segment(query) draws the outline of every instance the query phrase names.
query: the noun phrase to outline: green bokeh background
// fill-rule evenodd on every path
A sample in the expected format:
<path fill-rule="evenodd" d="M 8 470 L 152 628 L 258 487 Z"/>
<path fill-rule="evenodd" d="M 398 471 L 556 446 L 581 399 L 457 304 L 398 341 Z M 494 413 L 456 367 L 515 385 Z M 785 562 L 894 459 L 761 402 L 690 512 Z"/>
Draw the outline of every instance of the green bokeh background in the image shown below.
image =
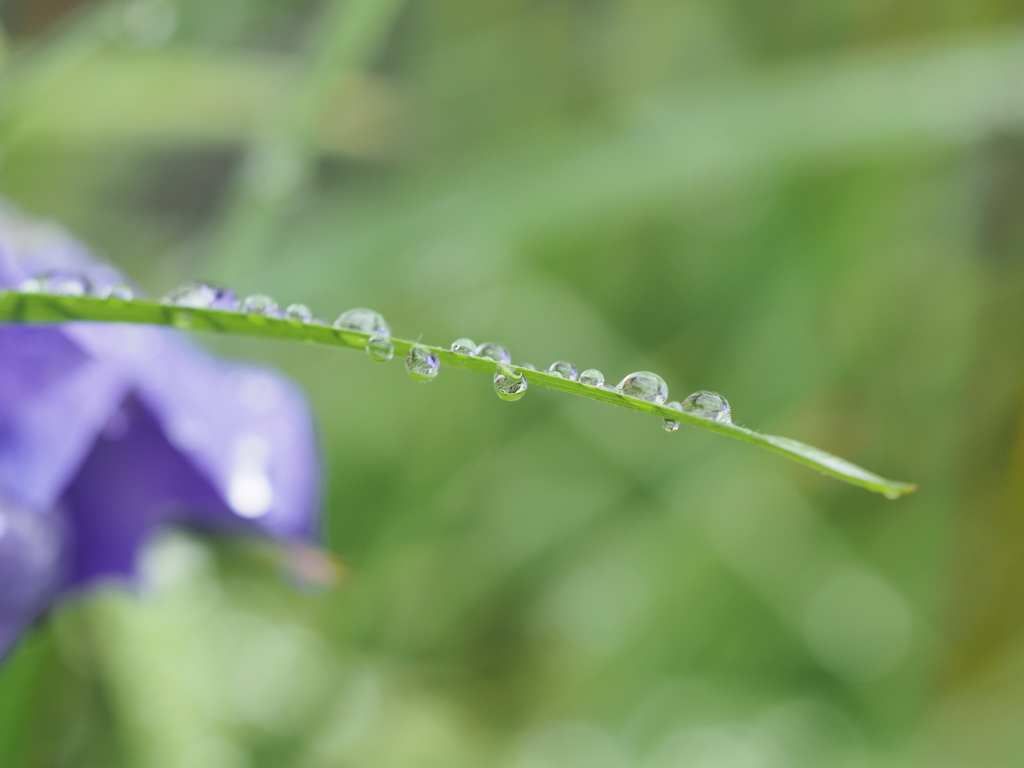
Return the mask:
<path fill-rule="evenodd" d="M 324 450 L 326 543 L 343 560 L 343 583 L 328 592 L 297 588 L 261 548 L 168 531 L 145 553 L 138 593 L 106 588 L 66 603 L 37 627 L 0 671 L 0 765 L 171 768 L 502 766 L 510 768 L 1000 768 L 1024 762 L 1024 8 L 1001 0 L 766 2 L 762 0 L 433 0 L 216 0 L 4 0 L 0 12 L 7 33 L 0 73 L 0 193 L 28 211 L 62 224 L 157 295 L 183 280 L 209 276 L 332 316 L 351 305 L 379 308 L 399 336 L 446 344 L 460 336 L 505 342 L 518 362 L 568 359 L 617 379 L 636 368 L 661 372 L 676 399 L 704 387 L 727 395 L 738 423 L 810 442 L 888 476 L 919 482 L 918 494 L 893 503 L 760 451 L 690 429 L 666 434 L 654 418 L 538 389 L 513 406 L 498 400 L 484 376 L 447 369 L 429 387 L 411 383 L 399 362 L 378 366 L 357 353 L 251 340 L 202 337 L 218 353 L 270 361 L 301 382 L 314 404 Z"/>

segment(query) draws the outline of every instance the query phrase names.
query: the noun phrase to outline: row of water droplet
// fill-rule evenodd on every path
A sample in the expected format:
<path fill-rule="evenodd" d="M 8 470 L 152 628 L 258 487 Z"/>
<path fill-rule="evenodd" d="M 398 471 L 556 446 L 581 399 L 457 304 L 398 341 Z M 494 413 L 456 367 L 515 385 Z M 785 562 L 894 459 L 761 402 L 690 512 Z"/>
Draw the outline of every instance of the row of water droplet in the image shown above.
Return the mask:
<path fill-rule="evenodd" d="M 611 390 L 627 396 L 720 423 L 731 424 L 731 409 L 726 399 L 714 392 L 700 390 L 680 401 L 668 401 L 668 387 L 663 378 L 652 372 L 640 371 L 629 374 L 616 387 L 606 386 L 604 374 L 596 369 L 587 369 L 580 373 L 570 361 L 555 361 L 544 372 L 592 387 Z M 240 301 L 232 290 L 214 283 L 198 281 L 185 284 L 165 294 L 160 303 L 184 308 L 209 309 L 240 312 L 253 317 L 283 319 L 301 323 L 328 326 L 327 321 L 316 317 L 305 304 L 292 304 L 283 309 L 268 295 L 253 294 Z M 538 370 L 530 364 L 514 366 L 509 349 L 493 341 L 479 344 L 468 338 L 460 338 L 451 345 L 450 351 L 456 354 L 494 361 L 496 366 L 493 382 L 498 396 L 507 401 L 519 400 L 525 393 L 528 386 L 523 370 Z M 134 300 L 134 291 L 127 284 L 117 283 L 98 292 L 86 276 L 66 270 L 52 270 L 21 282 L 19 290 L 25 293 L 43 293 L 62 296 L 96 296 L 106 299 L 128 302 Z M 367 335 L 366 351 L 373 361 L 386 362 L 393 358 L 394 352 L 390 326 L 379 312 L 364 307 L 344 311 L 332 324 L 335 329 Z M 413 344 L 406 357 L 406 367 L 410 377 L 419 382 L 430 382 L 437 376 L 440 366 L 438 357 L 425 345 Z M 665 417 L 662 427 L 667 431 L 678 431 L 679 421 Z"/>

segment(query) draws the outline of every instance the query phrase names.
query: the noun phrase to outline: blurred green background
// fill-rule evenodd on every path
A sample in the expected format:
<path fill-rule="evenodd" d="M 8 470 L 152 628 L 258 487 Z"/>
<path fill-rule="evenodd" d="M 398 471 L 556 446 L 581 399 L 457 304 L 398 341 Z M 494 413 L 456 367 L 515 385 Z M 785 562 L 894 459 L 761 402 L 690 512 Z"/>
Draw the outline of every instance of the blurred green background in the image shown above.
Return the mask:
<path fill-rule="evenodd" d="M 400 336 L 445 344 L 460 336 L 505 342 L 520 362 L 568 359 L 617 379 L 633 369 L 660 371 L 676 399 L 702 387 L 726 394 L 738 423 L 807 441 L 889 476 L 921 483 L 917 495 L 892 503 L 752 448 L 693 430 L 663 433 L 656 419 L 541 390 L 512 405 L 499 401 L 485 377 L 446 369 L 430 387 L 411 384 L 399 361 L 381 367 L 354 353 L 253 340 L 202 338 L 221 354 L 269 360 L 303 383 L 316 409 L 326 460 L 326 539 L 345 571 L 336 591 L 299 590 L 252 546 L 169 531 L 146 552 L 138 594 L 105 589 L 62 606 L 0 670 L 0 765 L 164 768 L 363 767 L 654 768 L 999 767 L 1024 765 L 1024 7 L 1008 0 L 443 0 L 403 3 L 398 0 L 4 0 L 0 87 L 0 194 L 66 227 L 157 295 L 183 280 L 208 276 L 331 316 L 352 305 L 379 308 Z"/>

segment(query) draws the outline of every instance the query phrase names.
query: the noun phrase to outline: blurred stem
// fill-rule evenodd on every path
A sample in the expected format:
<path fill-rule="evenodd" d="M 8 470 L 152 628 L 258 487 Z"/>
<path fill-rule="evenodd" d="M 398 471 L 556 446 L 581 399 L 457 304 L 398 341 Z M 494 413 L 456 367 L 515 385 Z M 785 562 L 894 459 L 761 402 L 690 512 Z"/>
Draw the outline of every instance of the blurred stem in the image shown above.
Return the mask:
<path fill-rule="evenodd" d="M 271 339 L 292 340 L 365 351 L 369 338 L 364 334 L 339 330 L 325 325 L 308 324 L 235 312 L 177 307 L 144 300 L 124 301 L 7 292 L 0 294 L 0 322 L 58 322 L 76 320 L 162 325 Z M 586 385 L 547 373 L 518 368 L 529 385 L 551 389 L 651 414 L 760 446 L 836 478 L 893 499 L 915 491 L 916 485 L 886 479 L 826 452 L 787 438 L 763 434 L 731 424 L 717 422 L 624 395 L 612 390 Z M 443 365 L 494 375 L 495 363 L 491 360 L 452 353 L 448 349 L 424 345 Z M 395 356 L 404 357 L 416 343 L 392 337 Z"/>
<path fill-rule="evenodd" d="M 332 0 L 293 87 L 284 89 L 284 103 L 274 112 L 275 118 L 259 132 L 250 146 L 238 175 L 233 199 L 214 240 L 206 273 L 233 285 L 245 287 L 249 277 L 266 254 L 268 242 L 310 174 L 317 156 L 316 127 L 328 95 L 340 76 L 354 81 L 356 73 L 376 55 L 403 0 Z"/>

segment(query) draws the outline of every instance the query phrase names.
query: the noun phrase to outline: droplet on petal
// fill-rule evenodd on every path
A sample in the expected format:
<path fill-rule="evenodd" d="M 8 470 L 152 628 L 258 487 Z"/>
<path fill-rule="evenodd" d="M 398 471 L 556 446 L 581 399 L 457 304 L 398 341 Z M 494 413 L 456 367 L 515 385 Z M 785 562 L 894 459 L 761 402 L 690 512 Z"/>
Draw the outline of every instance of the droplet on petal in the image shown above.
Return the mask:
<path fill-rule="evenodd" d="M 366 334 L 391 337 L 391 328 L 380 313 L 368 308 L 355 308 L 343 312 L 334 323 L 334 327 L 340 330 Z"/>
<path fill-rule="evenodd" d="M 548 366 L 547 373 L 572 381 L 578 380 L 578 373 L 576 368 L 571 362 L 563 361 L 557 361 Z"/>
<path fill-rule="evenodd" d="M 437 356 L 431 352 L 429 348 L 422 345 L 416 344 L 411 347 L 406 359 L 406 368 L 411 378 L 415 381 L 424 383 L 432 381 L 438 374 L 440 364 Z"/>
<path fill-rule="evenodd" d="M 499 344 L 492 342 L 486 342 L 477 346 L 473 351 L 473 356 L 484 359 L 488 359 L 500 363 L 511 363 L 511 354 L 507 348 Z"/>
<path fill-rule="evenodd" d="M 498 363 L 494 377 L 494 388 L 499 397 L 507 401 L 515 401 L 521 398 L 528 388 L 528 384 L 522 372 L 516 368 L 506 363 Z"/>
<path fill-rule="evenodd" d="M 596 369 L 587 369 L 580 374 L 579 378 L 579 382 L 588 386 L 597 387 L 603 387 L 605 382 L 604 376 L 602 372 Z"/>
<path fill-rule="evenodd" d="M 681 410 L 711 421 L 731 424 L 731 409 L 727 400 L 719 394 L 708 391 L 698 391 L 687 397 L 681 404 Z"/>
<path fill-rule="evenodd" d="M 388 362 L 393 358 L 394 352 L 394 346 L 389 336 L 381 334 L 375 334 L 370 336 L 366 348 L 367 353 L 371 359 L 377 362 Z"/>
<path fill-rule="evenodd" d="M 630 374 L 623 379 L 616 388 L 617 393 L 659 405 L 663 405 L 666 401 L 668 396 L 668 387 L 664 380 L 657 374 L 645 371 L 638 371 Z"/>
<path fill-rule="evenodd" d="M 472 356 L 476 347 L 475 342 L 471 339 L 463 337 L 453 342 L 449 350 L 454 353 L 468 356 Z"/>
<path fill-rule="evenodd" d="M 168 292 L 161 300 L 163 304 L 200 309 L 213 309 L 229 311 L 236 311 L 238 307 L 237 297 L 232 290 L 216 283 L 204 281 L 193 281 L 185 284 Z"/>

